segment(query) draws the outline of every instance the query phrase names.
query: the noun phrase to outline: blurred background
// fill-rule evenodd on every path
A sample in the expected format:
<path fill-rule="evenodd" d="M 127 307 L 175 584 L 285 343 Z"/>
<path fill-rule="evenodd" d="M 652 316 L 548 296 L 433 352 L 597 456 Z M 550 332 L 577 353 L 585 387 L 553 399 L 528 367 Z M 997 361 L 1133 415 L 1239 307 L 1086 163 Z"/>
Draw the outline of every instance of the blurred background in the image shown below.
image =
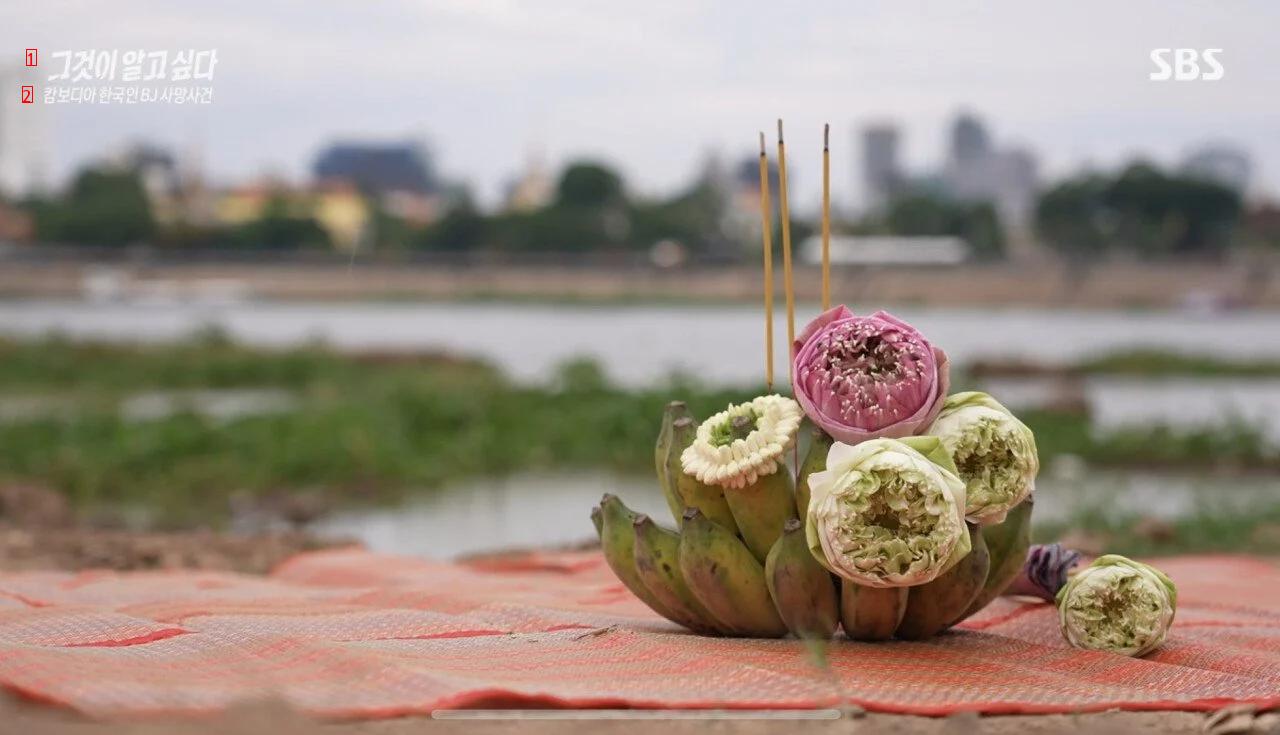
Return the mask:
<path fill-rule="evenodd" d="M 0 548 L 10 564 L 55 545 L 73 564 L 168 565 L 171 549 L 118 541 L 197 531 L 241 538 L 286 528 L 314 543 L 355 537 L 376 549 L 446 557 L 495 548 L 568 544 L 591 536 L 586 510 L 607 490 L 662 516 L 650 453 L 663 403 L 681 397 L 702 417 L 764 388 L 758 134 L 785 117 L 800 323 L 817 313 L 822 124 L 831 124 L 833 296 L 860 311 L 889 308 L 950 353 L 958 387 L 990 390 L 1035 429 L 1045 464 L 1037 492 L 1037 536 L 1127 553 L 1280 549 L 1280 97 L 1270 35 L 1280 15 L 1274 4 L 1075 3 L 1052 8 L 997 1 L 973 7 L 934 4 L 655 2 L 617 7 L 592 2 L 118 3 L 43 2 L 0 7 Z M 97 82 L 57 80 L 60 51 L 214 50 L 201 103 L 61 101 L 48 90 Z M 1154 50 L 1194 49 L 1198 63 L 1160 81 Z M 1216 48 L 1217 76 L 1203 51 Z"/>

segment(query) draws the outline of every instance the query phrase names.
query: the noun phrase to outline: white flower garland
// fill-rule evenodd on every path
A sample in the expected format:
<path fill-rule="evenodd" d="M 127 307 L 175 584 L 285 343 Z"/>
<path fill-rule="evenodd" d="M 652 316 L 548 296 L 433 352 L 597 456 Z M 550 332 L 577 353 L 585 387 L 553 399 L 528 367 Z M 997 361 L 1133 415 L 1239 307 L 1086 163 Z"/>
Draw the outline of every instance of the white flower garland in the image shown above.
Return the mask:
<path fill-rule="evenodd" d="M 681 455 L 683 471 L 704 483 L 733 488 L 742 488 L 754 483 L 759 477 L 771 475 L 779 469 L 783 453 L 794 443 L 803 415 L 799 404 L 789 398 L 775 394 L 758 397 L 747 403 L 733 405 L 709 418 L 698 427 L 695 440 Z M 755 428 L 746 436 L 725 442 L 727 430 L 733 419 L 742 416 L 755 416 Z"/>

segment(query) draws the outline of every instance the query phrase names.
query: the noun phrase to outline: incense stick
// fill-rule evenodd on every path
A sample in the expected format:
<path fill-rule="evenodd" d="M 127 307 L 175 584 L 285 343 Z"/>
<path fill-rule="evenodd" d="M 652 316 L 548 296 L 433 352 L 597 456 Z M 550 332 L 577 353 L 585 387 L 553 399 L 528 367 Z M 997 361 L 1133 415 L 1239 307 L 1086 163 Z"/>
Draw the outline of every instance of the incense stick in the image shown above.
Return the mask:
<path fill-rule="evenodd" d="M 766 388 L 768 392 L 772 392 L 774 379 L 773 322 L 773 305 L 774 285 L 772 267 L 772 232 L 770 198 L 767 154 L 764 133 L 760 131 L 760 155 L 759 159 L 761 220 L 762 224 L 765 333 Z"/>
<path fill-rule="evenodd" d="M 829 124 L 824 124 L 823 151 L 823 182 L 821 240 L 822 244 L 821 277 L 821 308 L 824 313 L 830 308 L 830 166 L 829 139 Z"/>
<path fill-rule="evenodd" d="M 780 212 L 783 244 L 784 286 L 786 304 L 788 337 L 787 350 L 789 355 L 795 341 L 794 298 L 791 239 L 788 199 L 787 174 L 783 128 L 783 121 L 778 119 L 778 151 Z M 790 380 L 794 381 L 792 361 L 788 359 Z"/>

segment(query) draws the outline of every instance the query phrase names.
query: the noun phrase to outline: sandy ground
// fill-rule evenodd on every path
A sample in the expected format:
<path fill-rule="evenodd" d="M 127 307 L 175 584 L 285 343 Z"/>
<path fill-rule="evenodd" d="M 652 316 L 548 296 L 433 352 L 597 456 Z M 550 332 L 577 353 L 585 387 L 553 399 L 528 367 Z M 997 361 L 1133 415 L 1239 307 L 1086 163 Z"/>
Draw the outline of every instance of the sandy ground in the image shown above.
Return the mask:
<path fill-rule="evenodd" d="M 470 267 L 357 261 L 354 267 L 344 259 L 326 263 L 238 264 L 231 263 L 149 264 L 72 259 L 55 262 L 0 262 L 0 298 L 81 298 L 90 280 L 106 276 L 123 299 L 160 294 L 181 299 L 240 295 L 279 300 L 507 298 L 511 299 L 756 301 L 762 287 L 760 270 L 755 264 L 679 268 L 665 271 L 644 267 L 575 265 L 509 266 L 489 263 Z M 1140 263 L 1113 263 L 1092 271 L 1077 271 L 1046 262 L 930 267 L 833 268 L 832 291 L 865 303 L 971 306 L 1051 306 L 1078 305 L 1092 308 L 1179 307 L 1186 298 L 1208 298 L 1266 308 L 1280 305 L 1280 270 L 1263 262 L 1232 265 Z M 794 271 L 797 294 L 818 294 L 820 270 L 800 263 Z"/>
<path fill-rule="evenodd" d="M 123 570 L 167 569 L 187 568 L 265 574 L 286 559 L 298 553 L 326 547 L 352 545 L 350 541 L 322 541 L 304 533 L 291 531 L 249 536 L 230 536 L 207 531 L 177 532 L 140 532 L 78 528 L 28 529 L 0 524 L 0 569 L 8 571 L 42 569 L 78 570 L 96 568 Z"/>
<path fill-rule="evenodd" d="M 965 735 L 975 733 L 1040 735 L 1087 732 L 1091 735 L 1135 735 L 1162 733 L 1254 733 L 1277 732 L 1273 723 L 1246 712 L 1231 716 L 1227 729 L 1215 729 L 1204 715 L 1192 713 L 1137 713 L 1117 712 L 1083 715 L 977 717 L 969 714 L 942 719 L 859 713 L 825 721 L 764 720 L 649 720 L 629 721 L 584 719 L 476 720 L 440 720 L 423 717 L 352 723 L 322 723 L 302 717 L 278 704 L 254 704 L 208 720 L 196 722 L 155 721 L 109 724 L 89 722 L 75 716 L 11 702 L 0 710 L 0 732 L 47 735 L 277 735 L 281 733 L 315 732 L 330 735 L 407 735 L 414 732 L 447 735 L 621 735 L 625 733 L 684 735 L 713 733 L 725 735 L 769 735 L 780 732 L 822 735 L 857 735 L 863 733 L 902 733 L 906 735 Z"/>
<path fill-rule="evenodd" d="M 1120 735 L 1128 733 L 1280 733 L 1280 713 L 1256 717 L 1250 712 L 1229 713 L 1214 720 L 1201 714 L 1168 712 L 1144 713 L 1113 712 L 1075 716 L 1025 716 L 928 718 L 851 712 L 830 721 L 722 720 L 670 720 L 652 721 L 550 720 L 493 721 L 471 719 L 443 721 L 422 717 L 358 723 L 323 723 L 308 719 L 279 704 L 254 704 L 202 721 L 93 722 L 68 712 L 12 699 L 0 699 L 0 735 L 156 735 L 172 733 L 179 735 L 277 735 L 281 733 L 320 732 L 334 735 L 432 733 L 563 735 L 629 733 L 759 735 L 778 732 L 849 734 L 891 732 L 911 735 L 985 733 L 1072 733 L 1086 731 L 1094 735 Z M 0 525 L 0 569 L 80 569 L 94 567 L 133 569 L 190 567 L 264 573 L 293 553 L 326 545 L 300 532 L 234 537 L 207 532 L 141 533 L 69 527 L 39 528 L 25 525 Z M 573 717 L 584 713 L 541 712 L 540 716 Z"/>

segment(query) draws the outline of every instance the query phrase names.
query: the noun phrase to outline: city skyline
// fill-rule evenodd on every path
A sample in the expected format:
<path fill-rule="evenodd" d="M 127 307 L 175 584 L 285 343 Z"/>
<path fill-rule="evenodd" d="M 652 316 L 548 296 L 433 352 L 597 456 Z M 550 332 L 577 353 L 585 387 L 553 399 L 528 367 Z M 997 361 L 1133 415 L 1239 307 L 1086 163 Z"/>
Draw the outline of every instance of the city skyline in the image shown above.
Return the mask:
<path fill-rule="evenodd" d="M 19 58 L 22 48 L 217 47 L 220 59 L 213 104 L 206 106 L 60 106 L 50 113 L 51 179 L 57 183 L 84 162 L 141 139 L 182 152 L 199 150 L 200 166 L 215 183 L 229 183 L 271 172 L 301 181 L 323 146 L 340 139 L 429 140 L 445 178 L 471 182 L 483 204 L 495 205 L 533 148 L 553 170 L 571 158 L 598 158 L 618 167 L 639 194 L 670 191 L 693 177 L 709 149 L 729 161 L 751 151 L 757 129 L 769 130 L 778 114 L 786 118 L 797 206 L 811 209 L 817 198 L 821 124 L 833 124 L 833 196 L 842 203 L 860 202 L 857 134 L 863 124 L 887 119 L 898 126 L 907 169 L 933 169 L 945 160 L 946 133 L 956 112 L 970 110 L 981 116 L 1001 142 L 1036 153 L 1045 179 L 1059 178 L 1083 166 L 1109 168 L 1139 156 L 1173 167 L 1198 146 L 1224 139 L 1247 152 L 1254 162 L 1255 191 L 1274 197 L 1280 188 L 1280 103 L 1269 93 L 1280 79 L 1265 42 L 1266 17 L 1280 20 L 1280 9 L 1258 3 L 1224 9 L 1139 2 L 1119 8 L 1092 2 L 1066 10 L 1024 9 L 1013 3 L 992 3 L 980 9 L 925 6 L 796 9 L 779 25 L 771 8 L 713 3 L 657 3 L 622 14 L 572 2 L 535 10 L 514 2 L 431 2 L 430 6 L 380 2 L 354 10 L 337 5 L 322 18 L 302 10 L 223 5 L 181 10 L 146 1 L 112 10 L 120 22 L 105 28 L 87 3 L 53 2 L 0 9 L 0 41 Z M 1226 77 L 1218 82 L 1151 82 L 1151 47 L 1221 48 Z"/>

